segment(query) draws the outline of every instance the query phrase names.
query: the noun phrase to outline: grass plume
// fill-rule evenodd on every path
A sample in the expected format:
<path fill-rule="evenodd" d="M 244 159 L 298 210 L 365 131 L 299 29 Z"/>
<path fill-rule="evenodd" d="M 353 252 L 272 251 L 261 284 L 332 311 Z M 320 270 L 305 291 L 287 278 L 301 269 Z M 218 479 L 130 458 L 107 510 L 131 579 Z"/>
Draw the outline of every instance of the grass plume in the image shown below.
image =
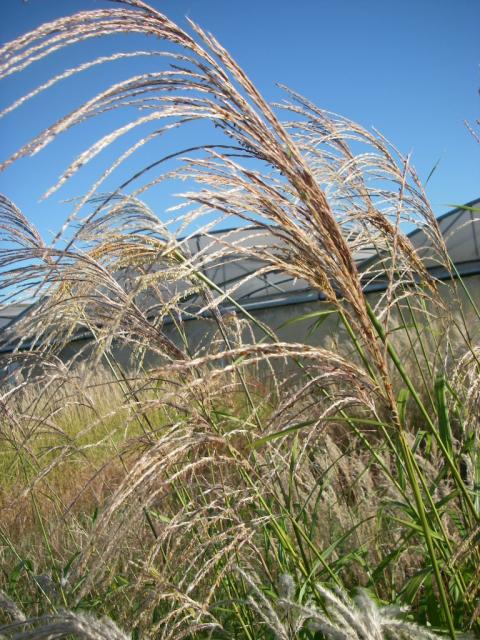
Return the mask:
<path fill-rule="evenodd" d="M 316 632 L 332 638 L 434 637 L 433 629 L 451 636 L 479 627 L 479 385 L 478 308 L 467 282 L 436 279 L 429 263 L 455 276 L 446 243 L 412 164 L 381 135 L 321 109 L 287 88 L 283 102 L 271 106 L 215 37 L 189 21 L 187 31 L 141 0 L 122 0 L 117 7 L 81 12 L 43 25 L 1 47 L 0 78 L 19 73 L 45 57 L 92 38 L 133 32 L 151 36 L 149 49 L 128 53 L 158 60 L 158 72 L 139 74 L 106 88 L 50 126 L 0 164 L 2 171 L 22 157 L 35 155 L 69 129 L 113 110 L 135 112 L 128 123 L 109 131 L 75 158 L 45 195 L 50 197 L 85 166 L 135 131 L 138 139 L 111 161 L 74 205 L 52 242 L 47 243 L 7 195 L 0 199 L 0 285 L 4 302 L 36 301 L 5 333 L 0 402 L 1 475 L 9 480 L 0 494 L 3 587 L 28 613 L 28 620 L 17 617 L 1 632 L 8 637 L 125 637 L 115 624 L 131 629 L 134 638 L 230 637 L 235 638 L 313 638 Z M 250 284 L 292 277 L 325 300 L 309 314 L 314 330 L 330 327 L 313 345 L 302 334 L 290 342 L 241 301 Z M 128 159 L 195 121 L 223 140 L 165 153 L 105 194 L 102 189 Z M 2 118 L 61 81 L 127 55 L 119 51 L 78 65 L 51 78 L 1 111 Z M 167 212 L 152 210 L 143 200 L 159 184 L 182 185 L 179 204 Z M 379 602 L 411 607 L 411 618 L 399 621 L 365 595 L 347 596 L 355 587 L 367 587 Z M 407 223 L 423 231 L 431 249 L 427 262 L 403 232 Z M 223 267 L 236 275 L 220 286 L 214 274 Z M 113 618 L 116 624 L 91 618 L 90 611 Z M 364 293 L 367 286 L 379 284 L 377 297 Z"/>

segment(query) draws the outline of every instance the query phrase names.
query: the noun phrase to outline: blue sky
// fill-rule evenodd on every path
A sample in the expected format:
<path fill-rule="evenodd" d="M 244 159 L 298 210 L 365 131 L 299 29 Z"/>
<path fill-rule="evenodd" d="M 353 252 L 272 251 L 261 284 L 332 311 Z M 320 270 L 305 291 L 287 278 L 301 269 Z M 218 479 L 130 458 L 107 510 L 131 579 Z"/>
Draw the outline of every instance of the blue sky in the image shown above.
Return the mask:
<path fill-rule="evenodd" d="M 480 196 L 480 147 L 468 133 L 463 120 L 472 122 L 480 116 L 480 41 L 478 34 L 480 3 L 476 0 L 276 0 L 246 0 L 236 3 L 225 0 L 151 0 L 152 4 L 184 27 L 186 14 L 215 35 L 243 67 L 267 99 L 274 100 L 282 96 L 275 83 L 281 81 L 324 108 L 346 116 L 368 127 L 375 126 L 404 153 L 412 152 L 412 162 L 424 180 L 438 160 L 439 164 L 426 189 L 436 213 L 441 214 L 453 203 L 463 203 Z M 47 201 L 39 203 L 39 198 L 77 154 L 123 119 L 119 115 L 69 132 L 34 158 L 23 159 L 0 175 L 0 190 L 16 202 L 47 238 L 57 229 L 71 208 L 60 201 L 82 194 L 109 159 L 108 152 Z M 146 70 L 154 70 L 159 62 L 140 58 L 79 76 L 60 85 L 0 121 L 0 155 L 3 159 L 46 126 L 111 83 Z M 126 36 L 73 47 L 1 83 L 0 108 L 60 70 L 110 51 L 164 46 L 149 39 Z M 1 0 L 0 41 L 5 42 L 43 22 L 77 10 L 115 6 L 101 0 Z M 171 143 L 167 141 L 145 151 L 142 161 L 133 162 L 107 187 L 114 188 L 122 176 L 164 154 Z M 173 201 L 161 189 L 151 195 L 148 203 L 160 212 Z M 187 143 L 187 132 L 174 145 Z"/>

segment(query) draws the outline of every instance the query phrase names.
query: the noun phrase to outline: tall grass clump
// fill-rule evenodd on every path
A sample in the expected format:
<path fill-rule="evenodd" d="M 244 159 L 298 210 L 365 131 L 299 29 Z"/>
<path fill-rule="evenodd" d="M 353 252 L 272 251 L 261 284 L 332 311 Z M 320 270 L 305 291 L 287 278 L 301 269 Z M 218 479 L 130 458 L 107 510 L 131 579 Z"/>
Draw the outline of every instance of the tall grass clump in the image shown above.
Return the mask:
<path fill-rule="evenodd" d="M 6 195 L 0 199 L 0 265 L 3 302 L 35 301 L 3 338 L 0 408 L 0 523 L 1 585 L 18 620 L 6 619 L 0 632 L 7 637 L 124 637 L 116 622 L 137 638 L 367 638 L 451 636 L 480 630 L 479 314 L 473 293 L 454 274 L 446 244 L 411 162 L 378 134 L 321 109 L 287 88 L 282 103 L 270 105 L 217 40 L 190 21 L 187 32 L 141 0 L 122 0 L 119 7 L 86 11 L 48 23 L 2 46 L 0 75 L 20 73 L 44 57 L 91 38 L 133 33 L 151 36 L 148 51 L 114 52 L 58 74 L 1 111 L 4 117 L 53 85 L 96 66 L 139 54 L 158 61 L 158 70 L 133 76 L 106 88 L 56 122 L 1 163 L 1 168 L 39 151 L 73 127 L 115 110 L 128 115 L 128 122 L 108 132 L 74 160 L 46 195 L 50 195 L 108 148 L 129 142 L 79 199 L 50 244 Z M 237 301 L 248 281 L 279 273 L 300 279 L 326 300 L 306 318 L 330 335 L 311 344 L 302 333 L 292 343 Z M 407 223 L 426 232 L 431 259 L 453 276 L 446 285 L 433 277 L 403 231 Z M 105 193 L 103 185 L 146 146 L 154 148 L 158 158 Z M 150 188 L 183 185 L 178 205 L 167 211 L 145 205 Z M 213 275 L 216 269 L 246 261 L 256 267 L 220 288 Z M 162 142 L 191 127 L 192 145 L 164 153 Z M 382 282 L 385 290 L 375 298 L 365 296 L 366 284 Z M 209 242 L 192 253 L 190 239 L 200 232 Z M 358 269 L 356 255 L 373 254 L 365 269 Z M 212 143 L 194 139 L 212 128 Z M 241 225 L 244 233 L 211 231 Z"/>

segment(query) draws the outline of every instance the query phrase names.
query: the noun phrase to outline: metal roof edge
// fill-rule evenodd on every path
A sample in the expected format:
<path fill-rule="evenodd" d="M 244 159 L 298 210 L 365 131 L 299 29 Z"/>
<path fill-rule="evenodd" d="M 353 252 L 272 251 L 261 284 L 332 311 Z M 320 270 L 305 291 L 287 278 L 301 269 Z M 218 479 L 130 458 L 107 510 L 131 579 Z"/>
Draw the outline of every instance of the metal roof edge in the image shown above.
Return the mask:
<path fill-rule="evenodd" d="M 265 300 L 258 303 L 247 303 L 244 305 L 245 310 L 251 311 L 288 306 L 293 306 L 309 302 L 326 301 L 325 294 L 311 290 L 311 292 L 301 295 L 293 296 L 271 301 Z M 480 259 L 471 264 L 471 262 L 465 264 L 463 268 L 458 269 L 458 274 L 445 272 L 434 276 L 436 280 L 443 282 L 450 280 L 455 280 L 459 278 L 467 278 L 480 275 Z M 364 293 L 378 293 L 386 290 L 387 286 L 383 281 L 382 283 L 371 283 L 364 288 Z M 91 339 L 92 335 L 88 330 L 84 330 L 70 339 L 68 344 L 79 341 Z M 12 353 L 16 347 L 4 347 L 0 346 L 0 354 Z M 236 307 L 223 307 L 222 313 L 229 313 L 236 312 Z M 183 316 L 182 321 L 188 322 L 198 320 L 198 317 L 193 317 Z M 174 324 L 173 320 L 166 318 L 163 323 L 169 327 Z M 208 319 L 213 317 L 211 313 L 205 312 L 203 318 Z M 18 351 L 28 351 L 28 344 L 23 348 Z"/>

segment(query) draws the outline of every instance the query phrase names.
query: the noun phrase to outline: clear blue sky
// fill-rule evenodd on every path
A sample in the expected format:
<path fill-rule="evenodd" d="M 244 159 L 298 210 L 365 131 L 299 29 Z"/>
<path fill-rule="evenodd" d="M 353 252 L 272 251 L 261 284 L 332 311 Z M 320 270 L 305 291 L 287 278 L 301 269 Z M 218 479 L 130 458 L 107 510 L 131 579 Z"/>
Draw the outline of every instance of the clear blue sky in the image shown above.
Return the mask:
<path fill-rule="evenodd" d="M 285 83 L 320 106 L 346 116 L 368 127 L 375 126 L 403 152 L 413 152 L 413 164 L 424 179 L 439 159 L 440 163 L 426 190 L 437 213 L 441 214 L 453 203 L 463 203 L 480 196 L 480 147 L 465 129 L 464 120 L 472 122 L 480 116 L 480 34 L 480 0 L 245 0 L 241 2 L 215 0 L 151 0 L 151 4 L 185 27 L 186 14 L 219 38 L 270 101 L 282 97 L 275 83 Z M 108 165 L 108 153 L 45 202 L 38 203 L 39 196 L 53 183 L 71 159 L 114 124 L 125 121 L 116 115 L 107 125 L 106 120 L 75 129 L 33 158 L 22 160 L 0 175 L 0 189 L 20 206 L 47 237 L 58 228 L 69 209 L 59 201 L 82 194 L 100 168 Z M 160 61 L 140 59 L 112 65 L 65 82 L 0 121 L 0 157 L 4 158 L 39 131 L 110 83 L 156 67 Z M 62 69 L 109 51 L 164 46 L 149 39 L 127 36 L 73 47 L 2 83 L 0 93 L 1 108 Z M 82 9 L 118 6 L 101 0 L 1 0 L 0 41 L 5 42 L 47 20 Z M 169 144 L 161 142 L 146 151 L 142 161 L 131 162 L 107 188 L 114 188 L 122 176 L 162 155 Z M 148 202 L 160 212 L 171 201 L 161 190 L 151 195 Z"/>

